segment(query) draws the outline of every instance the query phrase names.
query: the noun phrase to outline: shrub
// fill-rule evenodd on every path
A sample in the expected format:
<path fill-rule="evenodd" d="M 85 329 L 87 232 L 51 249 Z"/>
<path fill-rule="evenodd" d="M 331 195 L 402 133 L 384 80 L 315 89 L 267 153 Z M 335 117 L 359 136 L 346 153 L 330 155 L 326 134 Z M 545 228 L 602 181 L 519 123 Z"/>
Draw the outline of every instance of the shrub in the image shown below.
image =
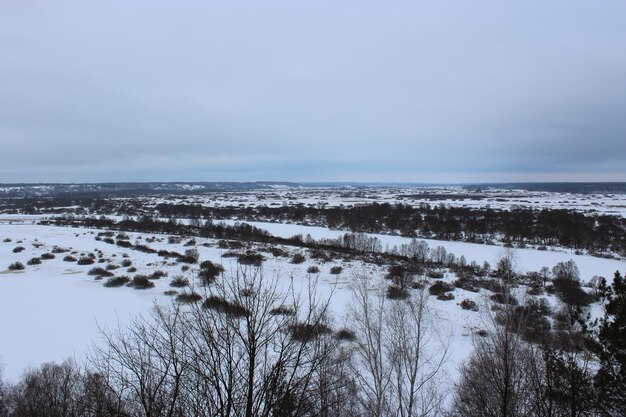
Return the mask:
<path fill-rule="evenodd" d="M 386 292 L 386 296 L 388 299 L 397 300 L 405 299 L 409 297 L 409 292 L 405 289 L 400 288 L 395 286 L 388 286 Z"/>
<path fill-rule="evenodd" d="M 270 252 L 275 257 L 284 257 L 288 256 L 288 253 L 284 250 L 280 248 L 272 248 Z"/>
<path fill-rule="evenodd" d="M 126 268 L 131 266 L 132 265 L 132 261 L 129 259 L 125 259 L 121 262 L 121 266 Z"/>
<path fill-rule="evenodd" d="M 334 266 L 330 268 L 330 273 L 336 275 L 340 274 L 343 270 L 344 269 L 340 266 Z"/>
<path fill-rule="evenodd" d="M 139 244 L 138 244 L 134 246 L 134 249 L 141 252 L 150 254 L 157 253 L 157 251 L 145 245 Z"/>
<path fill-rule="evenodd" d="M 281 305 L 270 310 L 270 314 L 275 315 L 291 315 L 295 314 L 295 311 L 291 308 L 287 306 Z"/>
<path fill-rule="evenodd" d="M 153 288 L 154 284 L 147 276 L 143 275 L 136 275 L 128 285 L 128 286 L 132 287 L 136 289 L 144 289 Z"/>
<path fill-rule="evenodd" d="M 70 262 L 76 262 L 77 260 L 77 258 L 71 255 L 66 255 L 63 259 L 63 261 Z"/>
<path fill-rule="evenodd" d="M 25 266 L 20 262 L 13 262 L 15 263 L 11 263 L 8 267 L 8 269 L 12 271 L 23 270 L 25 269 Z"/>
<path fill-rule="evenodd" d="M 315 266 L 311 266 L 307 268 L 307 273 L 319 273 L 320 271 L 319 267 Z"/>
<path fill-rule="evenodd" d="M 102 277 L 112 277 L 114 274 L 111 272 L 100 267 L 93 267 L 88 273 L 88 275 Z"/>
<path fill-rule="evenodd" d="M 178 294 L 176 298 L 176 301 L 187 304 L 194 303 L 199 301 L 203 298 L 200 294 L 193 292 L 185 292 Z"/>
<path fill-rule="evenodd" d="M 432 295 L 441 295 L 447 292 L 453 291 L 454 290 L 454 286 L 448 283 L 441 281 L 436 281 L 434 284 L 429 287 L 429 293 Z"/>
<path fill-rule="evenodd" d="M 306 258 L 303 254 L 299 253 L 295 253 L 297 254 L 294 254 L 291 260 L 291 263 L 295 264 L 299 264 L 303 263 L 306 259 Z"/>
<path fill-rule="evenodd" d="M 479 309 L 476 303 L 476 302 L 473 301 L 468 299 L 464 299 L 459 305 L 461 306 L 461 308 L 465 310 L 478 311 Z"/>
<path fill-rule="evenodd" d="M 119 276 L 117 277 L 113 277 L 108 279 L 104 284 L 105 287 L 110 287 L 108 288 L 115 287 L 120 287 L 125 285 L 129 283 L 130 279 L 126 276 Z"/>
<path fill-rule="evenodd" d="M 249 314 L 246 308 L 236 303 L 233 303 L 220 296 L 212 295 L 203 302 L 202 306 L 207 309 L 212 309 L 223 313 L 229 315 L 236 317 L 243 317 Z"/>
<path fill-rule="evenodd" d="M 197 249 L 193 248 L 193 249 L 186 249 L 184 255 L 178 258 L 178 261 L 181 262 L 192 264 L 197 263 L 199 259 L 199 253 Z"/>
<path fill-rule="evenodd" d="M 109 264 L 106 266 L 106 270 L 110 271 L 119 269 L 120 267 L 120 266 L 113 264 Z"/>
<path fill-rule="evenodd" d="M 104 238 L 103 241 L 104 242 L 108 244 L 115 244 L 115 241 L 111 238 Z"/>
<path fill-rule="evenodd" d="M 25 248 L 21 246 L 20 246 L 13 248 L 13 253 L 19 253 L 25 250 Z"/>
<path fill-rule="evenodd" d="M 434 270 L 430 270 L 427 272 L 427 276 L 430 278 L 436 279 L 440 279 L 444 276 L 443 272 Z"/>
<path fill-rule="evenodd" d="M 174 296 L 178 294 L 179 293 L 175 290 L 167 290 L 163 292 L 164 295 L 169 296 Z"/>
<path fill-rule="evenodd" d="M 137 270 L 137 268 L 135 267 L 129 267 L 127 270 L 127 272 L 132 273 L 136 272 Z"/>
<path fill-rule="evenodd" d="M 326 325 L 322 323 L 311 324 L 309 323 L 298 323 L 291 326 L 290 329 L 291 337 L 295 340 L 302 342 L 307 342 L 323 334 L 331 332 L 331 329 Z"/>
<path fill-rule="evenodd" d="M 133 246 L 131 242 L 126 240 L 118 240 L 116 243 L 117 246 L 125 248 L 132 248 Z"/>
<path fill-rule="evenodd" d="M 452 300 L 455 298 L 453 293 L 445 293 L 437 296 L 437 299 L 443 301 L 447 301 Z"/>
<path fill-rule="evenodd" d="M 55 246 L 55 248 L 54 246 L 51 252 L 54 254 L 57 254 L 64 253 L 69 251 L 69 249 L 59 247 Z"/>
<path fill-rule="evenodd" d="M 45 253 L 40 256 L 40 258 L 43 260 L 48 260 L 55 259 L 56 256 L 52 253 Z"/>
<path fill-rule="evenodd" d="M 92 258 L 82 256 L 77 262 L 78 265 L 89 265 L 95 263 L 95 262 Z"/>
<path fill-rule="evenodd" d="M 7 243 L 13 241 L 9 238 L 5 238 L 3 241 L 3 242 Z"/>
<path fill-rule="evenodd" d="M 335 332 L 334 337 L 339 340 L 352 341 L 356 339 L 356 335 L 355 332 L 349 329 L 345 328 L 344 328 Z"/>
<path fill-rule="evenodd" d="M 160 250 L 157 253 L 159 256 L 167 258 L 183 258 L 183 255 L 179 253 L 174 251 Z"/>
<path fill-rule="evenodd" d="M 506 297 L 504 293 L 496 293 L 492 295 L 491 294 L 490 299 L 495 302 L 501 304 L 518 305 L 518 302 L 516 298 L 511 295 L 507 296 Z"/>
<path fill-rule="evenodd" d="M 251 252 L 248 253 L 239 255 L 238 258 L 238 262 L 243 265 L 251 265 L 259 267 L 262 263 L 264 259 L 262 255 L 257 253 Z"/>
<path fill-rule="evenodd" d="M 190 246 L 195 246 L 196 244 L 196 240 L 194 239 L 190 239 L 190 240 L 186 242 L 183 246 L 189 247 Z"/>
<path fill-rule="evenodd" d="M 181 238 L 177 236 L 169 236 L 168 239 L 168 243 L 171 244 L 177 244 L 181 243 Z"/>
<path fill-rule="evenodd" d="M 36 257 L 32 258 L 26 263 L 29 265 L 40 265 L 42 262 L 40 258 Z"/>
<path fill-rule="evenodd" d="M 156 280 L 154 279 L 159 279 L 163 277 L 167 276 L 167 273 L 163 271 L 159 270 L 155 271 L 149 276 L 149 279 Z"/>
<path fill-rule="evenodd" d="M 200 265 L 199 277 L 204 285 L 208 285 L 214 282 L 219 275 L 224 271 L 223 265 L 215 264 L 207 259 L 207 261 L 203 261 Z"/>
<path fill-rule="evenodd" d="M 189 280 L 181 276 L 178 276 L 173 279 L 172 280 L 169 285 L 172 287 L 181 288 L 181 287 L 185 287 L 189 285 Z"/>
<path fill-rule="evenodd" d="M 467 278 L 460 278 L 454 281 L 454 283 L 455 287 L 460 288 L 467 291 L 474 292 L 478 292 L 479 290 L 478 286 L 475 284 L 473 279 Z"/>

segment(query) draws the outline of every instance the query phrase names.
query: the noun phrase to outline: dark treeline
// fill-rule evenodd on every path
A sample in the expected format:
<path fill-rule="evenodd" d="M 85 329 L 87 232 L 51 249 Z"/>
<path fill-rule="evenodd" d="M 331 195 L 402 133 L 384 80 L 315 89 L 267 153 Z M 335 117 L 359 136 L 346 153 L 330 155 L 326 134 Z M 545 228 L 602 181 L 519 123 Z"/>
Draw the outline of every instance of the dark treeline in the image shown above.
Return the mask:
<path fill-rule="evenodd" d="M 464 208 L 441 205 L 431 206 L 425 204 L 415 207 L 399 204 L 374 204 L 350 207 L 319 208 L 302 206 L 280 207 L 236 207 L 214 208 L 197 205 L 171 204 L 160 204 L 155 208 L 161 216 L 195 218 L 237 218 L 251 220 L 318 224 L 331 228 L 346 229 L 357 232 L 382 233 L 398 233 L 410 237 L 425 237 L 483 243 L 494 240 L 543 246 L 554 245 L 597 252 L 613 251 L 623 255 L 626 250 L 626 219 L 605 215 L 585 215 L 572 210 L 554 209 L 535 210 L 523 208 L 506 211 L 500 211 L 487 208 Z"/>

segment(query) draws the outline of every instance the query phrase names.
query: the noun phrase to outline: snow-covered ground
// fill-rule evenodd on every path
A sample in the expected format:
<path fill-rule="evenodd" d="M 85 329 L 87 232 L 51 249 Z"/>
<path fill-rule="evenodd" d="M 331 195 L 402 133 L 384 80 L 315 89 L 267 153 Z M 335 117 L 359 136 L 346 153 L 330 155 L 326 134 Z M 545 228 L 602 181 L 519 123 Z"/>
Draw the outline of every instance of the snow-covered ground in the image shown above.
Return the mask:
<path fill-rule="evenodd" d="M 134 316 L 148 313 L 154 303 L 170 303 L 173 299 L 162 293 L 172 289 L 168 284 L 174 276 L 183 276 L 194 282 L 198 266 L 185 272 L 178 263 L 154 254 L 148 254 L 95 240 L 99 230 L 48 226 L 32 224 L 37 218 L 21 216 L 2 216 L 0 223 L 0 342 L 0 361 L 3 365 L 5 378 L 14 381 L 27 366 L 36 366 L 46 361 L 60 361 L 69 356 L 82 360 L 92 342 L 100 342 L 99 326 L 125 325 Z M 296 265 L 289 263 L 290 258 L 273 256 L 258 246 L 254 248 L 265 256 L 264 271 L 266 275 L 279 276 L 284 287 L 293 282 L 297 290 L 305 287 L 310 276 L 305 270 L 312 265 L 320 266 L 319 289 L 321 297 L 334 293 L 332 303 L 336 327 L 349 325 L 345 318 L 346 306 L 351 297 L 348 286 L 356 274 L 367 274 L 382 283 L 387 267 L 340 259 L 324 264 L 312 260 Z M 446 367 L 449 377 L 454 380 L 457 374 L 457 367 L 472 351 L 472 329 L 485 328 L 486 314 L 461 309 L 458 303 L 466 298 L 484 305 L 485 294 L 456 289 L 454 301 L 442 301 L 429 296 L 433 320 L 440 338 L 448 342 L 450 359 Z M 598 274 L 610 278 L 616 270 L 625 271 L 626 262 L 576 255 L 570 253 L 517 249 L 516 258 L 519 271 L 538 270 L 543 266 L 551 267 L 558 262 L 574 259 L 584 281 Z M 165 271 L 168 276 L 154 281 L 156 287 L 145 290 L 137 290 L 129 287 L 107 288 L 102 285 L 106 278 L 97 281 L 86 273 L 94 266 L 119 265 L 125 253 L 139 273 L 149 274 L 157 270 Z M 57 254 L 55 259 L 42 261 L 42 265 L 28 265 L 23 272 L 7 271 L 8 264 L 17 261 L 26 264 L 29 259 L 50 251 L 56 246 L 69 249 L 76 255 L 101 252 L 106 262 L 83 266 L 63 261 L 64 253 Z M 431 248 L 441 245 L 458 257 L 464 255 L 468 261 L 495 263 L 502 253 L 501 247 L 455 242 L 426 240 Z M 251 223 L 258 227 L 266 229 L 276 236 L 289 237 L 297 234 L 310 235 L 314 238 L 335 237 L 344 233 L 324 228 L 270 223 Z M 221 258 L 227 250 L 218 248 L 215 240 L 196 238 L 195 247 L 199 250 L 201 259 L 222 263 L 228 270 L 237 267 L 234 258 Z M 131 242 L 141 242 L 157 250 L 184 252 L 187 239 L 171 245 L 166 236 L 135 233 L 128 233 Z M 376 235 L 387 248 L 408 243 L 410 239 L 394 236 Z M 345 270 L 339 275 L 332 275 L 329 271 L 332 265 L 341 265 Z M 114 271 L 116 275 L 135 276 L 121 268 Z M 19 254 L 12 251 L 18 245 L 26 249 Z M 300 250 L 284 247 L 293 254 Z"/>
<path fill-rule="evenodd" d="M 626 261 L 600 258 L 583 255 L 577 255 L 567 251 L 543 251 L 532 249 L 514 249 L 516 265 L 519 272 L 538 271 L 544 266 L 551 268 L 559 262 L 563 262 L 571 259 L 575 261 L 579 269 L 582 281 L 589 281 L 594 275 L 606 277 L 609 281 L 617 270 L 623 272 L 626 268 Z M 464 256 L 468 262 L 474 261 L 481 265 L 485 260 L 495 267 L 497 261 L 503 254 L 504 248 L 500 246 L 495 246 L 463 242 L 454 242 L 429 239 L 417 239 L 427 242 L 431 249 L 441 245 L 450 253 L 454 253 L 457 257 Z M 264 222 L 244 222 L 256 227 L 267 230 L 273 235 L 285 238 L 300 234 L 304 236 L 308 234 L 314 239 L 327 238 L 335 238 L 346 233 L 345 231 L 332 230 L 328 228 Z M 395 246 L 399 247 L 410 242 L 410 238 L 380 234 L 367 234 L 371 236 L 375 236 L 382 242 L 383 248 L 391 249 Z M 232 224 L 237 222 L 226 219 L 225 223 Z"/>

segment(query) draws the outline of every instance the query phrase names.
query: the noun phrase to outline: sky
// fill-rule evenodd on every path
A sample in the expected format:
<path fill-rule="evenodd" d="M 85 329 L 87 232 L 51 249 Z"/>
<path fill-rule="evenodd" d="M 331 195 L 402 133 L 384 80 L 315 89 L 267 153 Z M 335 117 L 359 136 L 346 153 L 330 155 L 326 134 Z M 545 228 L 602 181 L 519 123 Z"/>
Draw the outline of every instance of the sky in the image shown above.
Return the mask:
<path fill-rule="evenodd" d="M 447 182 L 580 181 L 626 181 L 626 4 L 623 0 L 429 1 L 362 0 L 172 1 L 0 0 L 0 182 L 215 181 L 274 180 L 278 181 Z"/>

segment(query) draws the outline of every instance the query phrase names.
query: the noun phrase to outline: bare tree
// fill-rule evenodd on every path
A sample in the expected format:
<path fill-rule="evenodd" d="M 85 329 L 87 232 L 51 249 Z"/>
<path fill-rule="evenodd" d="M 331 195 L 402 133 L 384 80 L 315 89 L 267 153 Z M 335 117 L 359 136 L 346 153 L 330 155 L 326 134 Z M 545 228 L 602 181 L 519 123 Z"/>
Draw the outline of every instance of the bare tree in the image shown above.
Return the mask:
<path fill-rule="evenodd" d="M 436 415 L 440 412 L 444 397 L 439 390 L 441 379 L 440 371 L 447 357 L 447 346 L 434 339 L 433 327 L 429 326 L 426 292 L 414 290 L 408 299 L 388 301 L 379 287 L 372 288 L 372 283 L 366 275 L 355 277 L 353 289 L 353 303 L 351 307 L 351 318 L 356 328 L 357 348 L 354 353 L 353 372 L 357 379 L 360 402 L 364 416 L 397 416 L 404 417 Z M 436 348 L 427 345 L 432 342 L 437 343 Z"/>
<path fill-rule="evenodd" d="M 303 293 L 296 292 L 293 285 L 287 286 L 276 277 L 266 278 L 259 267 L 239 267 L 230 275 L 223 275 L 217 283 L 205 288 L 206 299 L 203 303 L 190 306 L 175 305 L 170 308 L 157 307 L 152 318 L 136 320 L 130 328 L 105 333 L 105 347 L 96 351 L 94 366 L 131 411 L 132 415 L 151 417 L 156 416 L 304 416 L 331 415 L 330 410 L 341 409 L 339 403 L 345 399 L 349 380 L 346 372 L 336 374 L 333 369 L 342 369 L 341 345 L 332 337 L 328 317 L 329 299 L 321 300 L 317 293 L 317 282 L 310 278 Z"/>
<path fill-rule="evenodd" d="M 119 327 L 114 331 L 101 331 L 105 342 L 103 347 L 97 347 L 92 357 L 92 364 L 121 402 L 125 402 L 132 415 L 151 417 L 162 416 L 169 417 L 183 415 L 182 384 L 188 368 L 185 346 L 185 333 L 181 325 L 182 311 L 179 306 L 172 309 L 155 306 L 153 315 L 149 318 L 137 318 L 126 328 Z"/>

